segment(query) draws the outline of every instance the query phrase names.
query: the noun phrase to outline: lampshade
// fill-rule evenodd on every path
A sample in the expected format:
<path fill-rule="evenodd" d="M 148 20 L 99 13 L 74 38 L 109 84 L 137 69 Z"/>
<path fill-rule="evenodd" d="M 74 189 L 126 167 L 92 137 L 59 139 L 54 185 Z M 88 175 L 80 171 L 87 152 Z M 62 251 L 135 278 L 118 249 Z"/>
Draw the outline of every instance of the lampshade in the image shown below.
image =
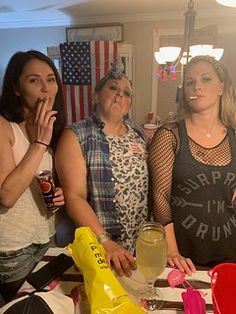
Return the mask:
<path fill-rule="evenodd" d="M 188 61 L 190 61 L 192 57 L 199 55 L 206 55 L 214 57 L 218 62 L 221 58 L 223 54 L 224 50 L 223 48 L 213 48 L 213 46 L 211 45 L 192 45 L 194 46 L 190 46 L 190 49 Z M 187 62 L 187 52 L 184 52 L 182 57 L 180 61 L 181 64 L 185 65 Z"/>
<path fill-rule="evenodd" d="M 172 62 L 176 60 L 181 50 L 181 48 L 179 47 L 161 47 L 159 50 L 161 56 L 163 56 L 165 58 L 166 62 Z"/>
<path fill-rule="evenodd" d="M 232 7 L 236 7 L 236 0 L 216 0 L 216 2 L 222 5 Z"/>
<path fill-rule="evenodd" d="M 189 53 L 188 62 L 193 57 L 200 55 L 206 55 L 213 56 L 216 60 L 220 60 L 223 54 L 224 50 L 223 48 L 213 48 L 213 45 L 193 45 L 189 47 Z M 164 65 L 164 64 L 172 62 L 176 60 L 180 52 L 181 48 L 177 47 L 161 47 L 158 52 L 153 53 L 158 64 Z M 184 52 L 181 58 L 180 63 L 185 65 L 187 62 L 187 52 Z"/>
<path fill-rule="evenodd" d="M 154 52 L 154 56 L 156 61 L 157 61 L 158 64 L 164 64 L 162 65 L 166 64 L 166 61 L 164 57 L 160 52 L 161 51 L 156 51 L 158 52 Z"/>
<path fill-rule="evenodd" d="M 220 60 L 223 54 L 224 50 L 223 48 L 214 48 L 216 49 L 212 49 L 211 53 L 211 57 L 212 56 L 218 61 Z"/>
<path fill-rule="evenodd" d="M 155 58 L 158 64 L 165 64 L 170 62 L 174 62 L 177 58 L 180 52 L 181 48 L 179 47 L 162 47 L 158 50 L 160 51 L 154 52 L 154 54 Z"/>
<path fill-rule="evenodd" d="M 193 58 L 194 57 L 198 55 L 211 55 L 211 50 L 213 49 L 213 45 L 194 45 L 190 46 L 190 54 Z"/>

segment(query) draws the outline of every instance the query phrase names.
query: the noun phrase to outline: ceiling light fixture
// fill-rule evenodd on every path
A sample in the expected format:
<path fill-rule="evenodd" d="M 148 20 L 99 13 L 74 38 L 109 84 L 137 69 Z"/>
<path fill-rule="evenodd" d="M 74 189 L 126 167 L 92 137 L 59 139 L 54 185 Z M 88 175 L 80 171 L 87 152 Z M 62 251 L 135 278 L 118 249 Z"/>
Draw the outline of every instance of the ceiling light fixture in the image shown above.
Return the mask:
<path fill-rule="evenodd" d="M 160 47 L 159 51 L 154 52 L 154 56 L 157 62 L 160 66 L 160 70 L 157 72 L 157 76 L 163 80 L 167 80 L 169 78 L 176 79 L 176 66 L 180 63 L 183 65 L 188 63 L 193 56 L 200 55 L 209 55 L 214 56 L 218 61 L 222 56 L 223 52 L 223 48 L 214 48 L 213 45 L 191 45 L 193 41 L 194 28 L 195 24 L 195 17 L 197 14 L 194 8 L 194 1 L 190 0 L 188 3 L 188 8 L 184 15 L 185 16 L 184 35 L 184 41 L 182 47 Z"/>
<path fill-rule="evenodd" d="M 216 2 L 222 5 L 230 7 L 236 7 L 236 0 L 216 0 Z"/>

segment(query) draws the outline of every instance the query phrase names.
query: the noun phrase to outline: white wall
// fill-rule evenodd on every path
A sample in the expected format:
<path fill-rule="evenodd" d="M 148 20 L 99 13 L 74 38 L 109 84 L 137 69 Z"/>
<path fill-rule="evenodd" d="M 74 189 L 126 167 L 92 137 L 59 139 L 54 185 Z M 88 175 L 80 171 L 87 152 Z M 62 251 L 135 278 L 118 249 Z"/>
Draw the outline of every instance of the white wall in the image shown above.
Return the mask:
<path fill-rule="evenodd" d="M 173 35 L 174 20 L 166 24 L 162 21 L 157 22 L 147 21 L 145 22 L 124 22 L 124 41 L 128 43 L 132 44 L 134 67 L 134 76 L 133 80 L 134 86 L 133 119 L 140 124 L 144 123 L 146 118 L 147 112 L 152 111 L 152 87 L 156 84 L 158 92 L 158 97 L 156 105 L 157 112 L 163 119 L 166 118 L 169 111 L 175 111 L 176 107 L 175 101 L 176 89 L 180 81 L 170 81 L 162 82 L 157 78 L 153 77 L 153 55 L 154 47 L 153 30 L 156 30 L 171 27 Z M 1 54 L 0 55 L 0 88 L 3 73 L 10 57 L 14 53 L 19 50 L 25 51 L 31 49 L 36 49 L 46 53 L 47 46 L 55 46 L 66 40 L 65 27 L 47 27 L 49 28 L 0 29 Z M 219 33 L 219 45 L 226 49 L 225 50 L 222 61 L 228 68 L 235 86 L 236 86 L 236 64 L 235 60 L 236 42 L 236 20 L 229 31 Z M 165 35 L 160 38 L 161 45 L 165 40 Z M 158 64 L 154 64 L 154 70 L 158 68 Z M 183 20 L 178 23 L 183 25 Z"/>
<path fill-rule="evenodd" d="M 10 58 L 15 52 L 20 51 L 26 51 L 32 49 L 38 50 L 46 54 L 47 52 L 47 46 L 52 46 L 57 45 L 62 42 L 66 41 L 65 27 L 46 27 L 44 28 L 32 28 L 4 29 L 0 29 L 0 41 L 1 45 L 0 62 L 0 89 L 2 85 L 2 81 L 6 66 Z"/>
<path fill-rule="evenodd" d="M 147 114 L 151 107 L 152 85 L 152 64 L 153 56 L 152 52 L 153 38 L 153 29 L 156 23 L 150 22 L 135 22 L 131 23 L 124 23 L 124 35 L 125 41 L 129 42 L 132 46 L 133 50 L 134 72 L 133 80 L 134 90 L 133 113 L 133 119 L 139 123 L 143 123 Z"/>
<path fill-rule="evenodd" d="M 134 72 L 134 84 L 135 92 L 133 106 L 133 119 L 140 123 L 144 123 L 144 117 L 149 110 L 150 112 L 151 100 L 152 76 L 152 48 L 152 31 L 154 23 L 150 22 L 146 22 L 142 23 L 138 22 L 132 23 L 124 23 L 124 41 L 132 44 L 133 50 Z M 18 50 L 26 51 L 30 49 L 35 49 L 45 53 L 48 46 L 56 46 L 60 43 L 66 41 L 65 27 L 48 27 L 46 28 L 40 28 L 4 29 L 0 29 L 1 54 L 0 63 L 0 88 L 1 90 L 2 81 L 6 66 L 10 58 Z"/>

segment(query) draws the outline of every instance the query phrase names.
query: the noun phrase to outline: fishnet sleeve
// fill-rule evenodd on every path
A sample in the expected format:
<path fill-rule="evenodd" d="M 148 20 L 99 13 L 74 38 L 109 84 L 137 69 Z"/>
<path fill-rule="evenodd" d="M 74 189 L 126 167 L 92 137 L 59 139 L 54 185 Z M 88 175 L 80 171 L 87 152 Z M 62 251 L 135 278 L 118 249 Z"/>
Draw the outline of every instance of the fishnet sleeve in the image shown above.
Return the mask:
<path fill-rule="evenodd" d="M 172 179 L 172 175 L 173 165 L 177 148 L 177 142 L 176 137 L 173 130 L 166 128 L 162 127 L 156 132 L 149 147 L 148 162 L 150 177 L 150 187 L 151 201 L 153 208 L 152 207 L 155 220 L 159 221 L 161 224 L 166 225 L 172 222 L 172 218 L 170 204 L 170 198 Z"/>

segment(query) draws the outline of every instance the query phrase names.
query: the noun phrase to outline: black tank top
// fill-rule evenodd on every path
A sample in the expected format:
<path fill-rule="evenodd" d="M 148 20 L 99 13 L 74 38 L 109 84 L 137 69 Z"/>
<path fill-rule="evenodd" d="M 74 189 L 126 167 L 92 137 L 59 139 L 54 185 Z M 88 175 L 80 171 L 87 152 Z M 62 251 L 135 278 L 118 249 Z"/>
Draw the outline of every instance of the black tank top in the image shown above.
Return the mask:
<path fill-rule="evenodd" d="M 230 147 L 231 147 L 231 162 L 225 166 L 216 166 L 206 165 L 196 160 L 191 154 L 185 122 L 179 122 L 180 147 L 174 163 L 171 198 L 171 204 L 174 227 L 177 242 L 180 253 L 184 256 L 192 259 L 195 264 L 204 265 L 208 265 L 227 260 L 232 260 L 236 258 L 236 210 L 231 201 L 234 190 L 236 186 L 236 143 L 234 131 L 231 129 L 227 129 Z"/>

